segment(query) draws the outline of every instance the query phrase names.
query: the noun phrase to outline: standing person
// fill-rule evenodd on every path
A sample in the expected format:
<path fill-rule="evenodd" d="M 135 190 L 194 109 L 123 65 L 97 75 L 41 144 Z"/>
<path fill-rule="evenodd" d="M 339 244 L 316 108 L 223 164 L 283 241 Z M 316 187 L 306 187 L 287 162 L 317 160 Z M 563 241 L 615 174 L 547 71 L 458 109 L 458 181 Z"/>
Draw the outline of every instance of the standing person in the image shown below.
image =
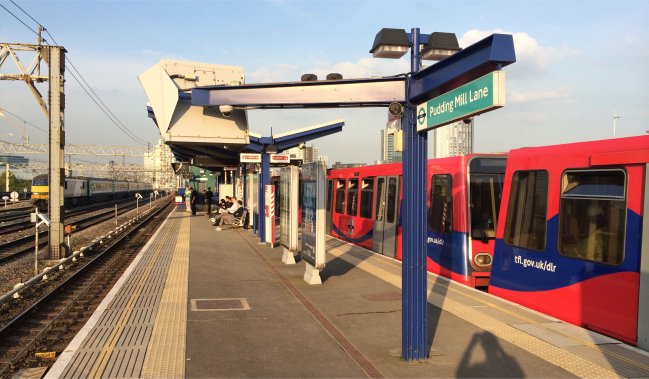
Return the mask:
<path fill-rule="evenodd" d="M 191 187 L 187 186 L 185 188 L 184 195 L 186 208 L 186 212 L 191 212 Z"/>
<path fill-rule="evenodd" d="M 196 215 L 196 209 L 197 193 L 191 186 L 190 188 L 190 201 L 191 211 L 192 215 Z"/>
<path fill-rule="evenodd" d="M 205 195 L 205 201 L 207 209 L 207 213 L 206 214 L 209 219 L 211 213 L 211 209 L 213 193 L 211 190 L 211 187 L 208 187 L 208 188 L 204 195 Z"/>

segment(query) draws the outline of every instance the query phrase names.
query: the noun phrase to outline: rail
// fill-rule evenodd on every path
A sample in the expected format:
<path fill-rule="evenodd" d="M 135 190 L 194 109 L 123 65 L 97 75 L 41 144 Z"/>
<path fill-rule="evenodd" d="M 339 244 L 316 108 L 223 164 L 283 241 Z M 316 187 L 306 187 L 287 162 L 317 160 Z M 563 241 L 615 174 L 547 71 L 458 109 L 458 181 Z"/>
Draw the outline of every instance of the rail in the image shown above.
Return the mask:
<path fill-rule="evenodd" d="M 85 246 L 75 252 L 69 257 L 60 259 L 57 263 L 44 269 L 42 272 L 26 281 L 16 284 L 13 289 L 0 296 L 0 304 L 19 297 L 20 292 L 30 288 L 41 281 L 47 279 L 47 275 L 57 269 L 63 270 L 65 265 L 71 262 L 76 262 L 77 258 L 83 257 L 85 252 L 93 251 L 98 245 L 102 245 L 104 241 L 109 240 L 126 229 L 128 227 L 146 216 L 157 208 L 150 208 L 143 213 L 137 216 L 125 223 L 119 226 L 107 234 L 96 238 L 87 246 Z"/>

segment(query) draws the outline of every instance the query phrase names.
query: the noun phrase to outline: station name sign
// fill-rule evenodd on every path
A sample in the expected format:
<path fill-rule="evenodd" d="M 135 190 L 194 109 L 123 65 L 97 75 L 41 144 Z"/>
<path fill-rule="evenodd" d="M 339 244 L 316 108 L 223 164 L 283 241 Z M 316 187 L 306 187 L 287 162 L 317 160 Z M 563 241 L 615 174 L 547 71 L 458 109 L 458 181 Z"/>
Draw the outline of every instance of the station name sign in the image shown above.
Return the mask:
<path fill-rule="evenodd" d="M 261 154 L 255 153 L 240 153 L 240 162 L 243 163 L 261 163 Z"/>
<path fill-rule="evenodd" d="M 418 105 L 417 110 L 417 132 L 429 130 L 438 127 L 504 106 L 505 102 L 505 71 L 499 70 L 490 73 Z"/>

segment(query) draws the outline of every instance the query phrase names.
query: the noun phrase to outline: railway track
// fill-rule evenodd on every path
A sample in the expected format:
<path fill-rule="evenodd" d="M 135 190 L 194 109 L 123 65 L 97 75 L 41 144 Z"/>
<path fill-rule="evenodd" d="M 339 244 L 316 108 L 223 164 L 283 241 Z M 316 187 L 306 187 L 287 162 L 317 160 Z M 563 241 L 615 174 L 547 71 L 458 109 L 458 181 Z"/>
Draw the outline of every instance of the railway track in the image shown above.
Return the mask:
<path fill-rule="evenodd" d="M 82 326 L 103 298 L 157 228 L 169 211 L 170 206 L 161 206 L 121 235 L 110 240 L 109 245 L 102 245 L 102 251 L 97 251 L 87 255 L 78 267 L 72 267 L 57 274 L 33 288 L 14 304 L 0 305 L 3 314 L 12 309 L 14 317 L 0 326 L 0 377 L 10 377 L 22 368 L 46 367 L 51 365 L 55 356 L 61 352 Z"/>
<path fill-rule="evenodd" d="M 12 240 L 0 245 L 0 264 L 4 262 L 34 251 L 34 234 L 32 233 L 23 237 Z M 111 219 L 116 215 L 114 209 L 106 209 L 105 211 L 88 217 L 71 221 L 76 227 L 75 232 L 79 231 Z M 34 229 L 32 223 L 28 221 L 26 226 L 2 230 L 2 235 L 5 235 L 28 229 Z M 135 208 L 135 202 L 130 201 L 122 204 L 122 207 L 118 209 L 118 216 L 123 214 Z M 39 250 L 48 244 L 48 232 L 45 230 L 39 232 Z M 91 210 L 84 208 L 65 215 L 68 219 L 82 215 Z"/>
<path fill-rule="evenodd" d="M 19 209 L 20 210 L 6 211 L 0 214 L 0 236 L 5 235 L 29 228 L 31 227 L 30 215 L 34 210 L 32 206 Z M 121 199 L 121 201 L 113 201 L 96 204 L 91 205 L 66 209 L 65 216 L 66 219 L 97 210 L 115 205 L 122 207 L 136 204 L 136 201 Z"/>

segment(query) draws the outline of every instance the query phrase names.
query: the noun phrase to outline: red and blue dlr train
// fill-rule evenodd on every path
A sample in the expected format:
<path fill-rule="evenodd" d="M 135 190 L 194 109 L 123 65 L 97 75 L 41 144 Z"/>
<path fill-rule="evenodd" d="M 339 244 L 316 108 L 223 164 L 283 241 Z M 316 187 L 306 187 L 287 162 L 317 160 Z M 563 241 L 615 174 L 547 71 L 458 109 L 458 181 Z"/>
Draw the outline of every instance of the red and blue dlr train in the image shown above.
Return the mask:
<path fill-rule="evenodd" d="M 628 343 L 646 346 L 649 341 L 649 325 L 642 321 L 649 319 L 649 225 L 643 225 L 643 217 L 649 207 L 649 135 L 626 138 L 516 149 L 504 154 L 472 154 L 465 156 L 429 160 L 427 183 L 428 224 L 427 229 L 427 262 L 429 271 L 472 287 L 487 287 L 490 293 L 565 321 L 597 331 Z M 401 164 L 385 164 L 355 168 L 333 169 L 328 172 L 327 228 L 331 235 L 390 257 L 400 260 L 402 255 L 400 211 L 401 199 Z"/>

